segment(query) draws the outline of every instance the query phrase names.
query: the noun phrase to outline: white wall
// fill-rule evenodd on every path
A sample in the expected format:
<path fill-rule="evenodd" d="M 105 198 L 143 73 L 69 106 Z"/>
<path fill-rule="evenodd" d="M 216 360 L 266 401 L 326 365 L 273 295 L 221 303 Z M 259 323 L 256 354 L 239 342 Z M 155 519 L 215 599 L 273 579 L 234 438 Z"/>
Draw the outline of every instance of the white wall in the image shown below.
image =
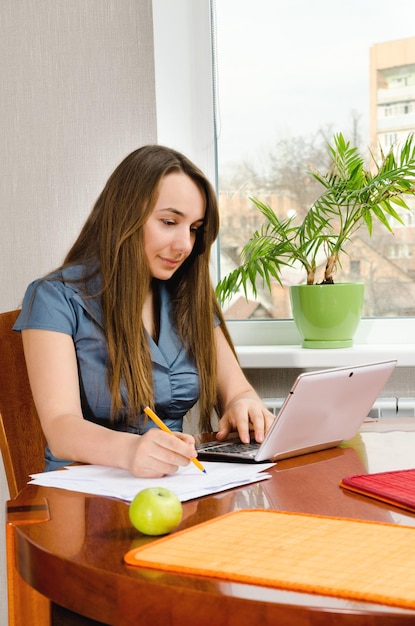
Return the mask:
<path fill-rule="evenodd" d="M 2 162 L 0 182 L 0 312 L 18 308 L 27 284 L 60 263 L 111 171 L 129 152 L 143 144 L 157 142 L 156 123 L 152 16 L 151 0 L 2 0 L 0 4 L 0 59 L 0 119 Z M 1 529 L 0 558 L 0 626 L 7 625 L 4 532 L 4 502 L 9 498 L 3 467 L 0 462 Z"/>
<path fill-rule="evenodd" d="M 210 27 L 211 16 L 209 0 L 153 0 L 153 10 L 157 120 L 157 130 L 159 142 L 183 152 L 197 164 L 214 184 L 216 176 L 216 151 L 214 125 L 213 60 Z"/>

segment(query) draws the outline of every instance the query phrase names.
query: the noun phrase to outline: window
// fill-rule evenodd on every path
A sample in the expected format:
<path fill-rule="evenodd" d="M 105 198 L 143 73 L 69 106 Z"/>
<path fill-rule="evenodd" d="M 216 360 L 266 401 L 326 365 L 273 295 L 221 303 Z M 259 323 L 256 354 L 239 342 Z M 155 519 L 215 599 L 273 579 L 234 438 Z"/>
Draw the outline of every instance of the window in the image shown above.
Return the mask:
<path fill-rule="evenodd" d="M 327 139 L 339 131 L 361 149 L 380 144 L 387 150 L 415 129 L 415 119 L 406 119 L 404 128 L 400 126 L 400 117 L 410 118 L 415 97 L 415 38 L 413 32 L 415 5 L 412 0 L 397 0 L 392 6 L 389 0 L 350 0 L 346 12 L 344 0 L 293 0 L 287 4 L 271 0 L 215 0 L 213 4 L 216 77 L 216 119 L 218 170 L 218 191 L 221 211 L 220 264 L 221 275 L 228 273 L 238 262 L 238 253 L 254 229 L 261 225 L 261 217 L 250 200 L 253 195 L 270 204 L 279 214 L 288 216 L 300 208 L 306 210 L 316 192 L 304 177 L 304 168 L 312 163 L 319 167 Z M 377 317 L 415 316 L 415 226 L 412 214 L 406 214 L 404 227 L 397 228 L 393 237 L 382 227 L 375 228 L 372 238 L 363 229 L 351 246 L 338 279 L 363 280 L 368 286 L 365 316 Z M 227 319 L 291 318 L 288 291 L 276 285 L 272 297 L 266 289 L 247 303 L 242 294 L 225 308 Z M 395 15 L 405 15 L 405 20 L 396 20 Z"/>
<path fill-rule="evenodd" d="M 212 70 L 211 14 L 211 0 L 152 0 L 153 11 L 158 140 L 162 144 L 169 145 L 184 152 L 202 168 L 214 183 L 216 175 L 216 150 L 214 138 L 214 109 L 213 86 L 219 79 Z M 275 357 L 268 353 L 264 356 L 261 346 L 289 346 L 288 365 L 323 366 L 342 364 L 343 355 L 331 356 L 330 361 L 318 360 L 313 356 L 293 357 L 291 346 L 298 343 L 299 338 L 293 320 L 266 319 L 264 315 L 259 319 L 227 321 L 236 346 L 247 346 L 246 367 L 265 367 L 275 364 L 275 359 L 282 364 L 285 357 L 281 356 Z M 405 319 L 383 318 L 363 320 L 359 328 L 359 343 L 374 345 L 389 343 L 401 343 L 406 346 L 409 337 L 414 337 L 414 317 Z M 360 15 L 361 9 L 370 6 L 372 13 L 377 10 L 378 0 L 369 0 L 363 4 L 358 0 L 352 2 L 354 15 Z M 412 2 L 408 0 L 404 7 L 399 1 L 397 9 L 412 14 Z M 212 273 L 215 277 L 219 254 L 212 258 Z M 222 134 L 220 141 L 224 140 L 223 98 L 222 101 Z M 404 299 L 411 304 L 414 300 L 405 290 Z M 368 360 L 371 354 L 365 347 L 363 359 Z M 413 365 L 408 356 L 404 357 L 404 364 Z M 252 4 L 253 10 L 262 4 L 262 0 Z M 247 79 L 245 87 L 248 93 L 251 84 Z M 380 352 L 375 352 L 373 358 L 379 358 Z M 245 134 L 249 134 L 251 129 L 245 128 Z M 411 275 L 411 280 L 415 280 L 415 272 Z M 238 11 L 242 3 L 237 2 Z M 384 352 L 385 359 L 390 353 Z M 395 12 L 395 4 L 390 10 Z M 325 105 L 321 100 L 319 107 Z M 391 24 L 396 20 L 390 18 Z"/>

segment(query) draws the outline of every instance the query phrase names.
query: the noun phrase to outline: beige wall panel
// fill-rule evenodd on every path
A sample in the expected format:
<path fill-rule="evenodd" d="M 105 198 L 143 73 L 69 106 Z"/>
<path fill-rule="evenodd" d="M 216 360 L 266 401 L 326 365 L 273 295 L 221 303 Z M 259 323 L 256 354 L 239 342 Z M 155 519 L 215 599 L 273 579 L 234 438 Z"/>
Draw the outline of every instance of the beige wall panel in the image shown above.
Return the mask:
<path fill-rule="evenodd" d="M 0 110 L 2 169 L 0 188 L 0 209 L 1 221 L 0 312 L 19 306 L 26 285 L 33 279 L 58 265 L 77 233 L 109 174 L 122 158 L 137 146 L 156 141 L 156 119 L 151 1 L 145 0 L 2 0 L 0 10 L 1 35 Z"/>

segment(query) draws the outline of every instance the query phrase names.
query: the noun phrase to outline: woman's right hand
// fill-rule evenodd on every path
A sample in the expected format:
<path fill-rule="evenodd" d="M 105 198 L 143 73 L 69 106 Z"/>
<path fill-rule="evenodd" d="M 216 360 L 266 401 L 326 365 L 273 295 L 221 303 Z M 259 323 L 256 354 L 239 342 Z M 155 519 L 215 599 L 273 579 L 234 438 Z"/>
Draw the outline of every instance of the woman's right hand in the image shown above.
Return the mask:
<path fill-rule="evenodd" d="M 169 434 L 157 428 L 152 428 L 142 436 L 131 433 L 113 430 L 84 419 L 81 406 L 77 362 L 73 341 L 70 336 L 59 332 L 31 329 L 22 332 L 26 361 L 33 395 L 42 427 L 52 453 L 58 458 L 84 463 L 103 465 L 127 469 L 136 477 L 159 477 L 176 472 L 179 467 L 187 465 L 196 454 L 194 438 L 190 435 L 179 433 Z"/>
<path fill-rule="evenodd" d="M 134 437 L 129 443 L 130 446 L 127 469 L 136 477 L 152 477 L 156 478 L 175 473 L 179 467 L 188 465 L 190 459 L 197 456 L 195 445 L 195 441 L 192 435 L 181 433 L 174 433 L 174 435 L 165 432 L 157 428 L 152 428 L 143 435 Z"/>

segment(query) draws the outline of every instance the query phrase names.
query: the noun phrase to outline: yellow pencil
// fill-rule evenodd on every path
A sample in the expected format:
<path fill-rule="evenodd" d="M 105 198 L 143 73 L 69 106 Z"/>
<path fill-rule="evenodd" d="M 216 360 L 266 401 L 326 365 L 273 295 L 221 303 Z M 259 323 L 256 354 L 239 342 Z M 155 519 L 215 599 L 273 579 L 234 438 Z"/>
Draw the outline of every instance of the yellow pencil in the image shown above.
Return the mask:
<path fill-rule="evenodd" d="M 144 411 L 154 422 L 158 427 L 164 431 L 174 435 L 174 434 L 167 426 L 149 407 L 144 407 Z M 191 458 L 191 460 L 197 468 L 201 470 L 202 472 L 206 473 L 206 469 L 203 466 L 198 460 L 197 458 Z"/>

